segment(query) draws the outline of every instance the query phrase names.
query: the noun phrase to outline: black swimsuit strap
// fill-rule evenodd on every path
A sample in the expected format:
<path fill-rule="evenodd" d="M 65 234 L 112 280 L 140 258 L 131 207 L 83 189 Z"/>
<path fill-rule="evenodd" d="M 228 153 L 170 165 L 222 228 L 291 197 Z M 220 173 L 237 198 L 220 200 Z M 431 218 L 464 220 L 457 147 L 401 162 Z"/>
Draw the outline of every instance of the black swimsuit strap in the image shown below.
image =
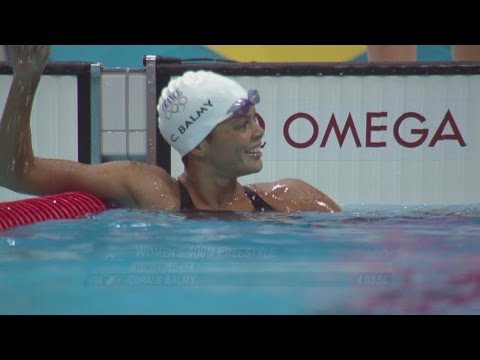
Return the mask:
<path fill-rule="evenodd" d="M 249 198 L 253 206 L 255 211 L 273 211 L 273 208 L 267 203 L 259 196 L 258 196 L 256 192 L 248 187 L 243 186 L 245 193 Z M 199 210 L 195 207 L 186 187 L 181 183 L 183 182 L 178 181 L 180 192 L 180 199 L 181 203 L 180 207 L 180 211 L 190 211 Z"/>
<path fill-rule="evenodd" d="M 262 211 L 260 212 L 269 211 L 273 211 L 273 208 L 267 203 L 253 190 L 248 187 L 244 186 L 243 186 L 245 193 L 249 198 L 256 212 L 257 211 Z"/>

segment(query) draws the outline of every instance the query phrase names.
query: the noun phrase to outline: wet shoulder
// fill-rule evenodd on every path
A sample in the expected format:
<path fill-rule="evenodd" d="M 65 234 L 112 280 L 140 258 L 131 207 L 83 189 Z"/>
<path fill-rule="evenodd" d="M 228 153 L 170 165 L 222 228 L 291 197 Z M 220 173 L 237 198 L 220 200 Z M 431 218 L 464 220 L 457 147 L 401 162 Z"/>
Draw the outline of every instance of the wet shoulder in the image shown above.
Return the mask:
<path fill-rule="evenodd" d="M 247 185 L 256 191 L 258 195 L 276 210 L 289 212 L 294 211 L 311 211 L 334 212 L 342 210 L 337 204 L 325 194 L 303 180 L 289 178 L 285 178 L 274 182 L 264 183 L 258 183 Z"/>
<path fill-rule="evenodd" d="M 132 162 L 131 167 L 131 172 L 134 177 L 132 184 L 134 196 L 138 207 L 146 209 L 172 211 L 176 211 L 180 209 L 180 192 L 178 184 L 178 180 L 172 177 L 162 168 L 154 165 Z"/>

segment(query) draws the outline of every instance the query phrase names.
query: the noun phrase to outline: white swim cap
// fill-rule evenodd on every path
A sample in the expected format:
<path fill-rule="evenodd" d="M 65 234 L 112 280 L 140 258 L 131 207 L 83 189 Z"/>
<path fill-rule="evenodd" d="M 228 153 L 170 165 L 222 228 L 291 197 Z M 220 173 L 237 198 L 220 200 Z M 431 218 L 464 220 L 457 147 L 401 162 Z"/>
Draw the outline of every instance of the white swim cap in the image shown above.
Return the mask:
<path fill-rule="evenodd" d="M 254 89 L 248 92 L 236 82 L 223 76 L 207 71 L 188 71 L 182 76 L 171 81 L 163 90 L 159 100 L 157 108 L 159 116 L 159 129 L 165 140 L 183 156 L 192 150 L 221 122 L 233 116 L 245 114 L 252 106 L 259 102 L 259 95 Z"/>

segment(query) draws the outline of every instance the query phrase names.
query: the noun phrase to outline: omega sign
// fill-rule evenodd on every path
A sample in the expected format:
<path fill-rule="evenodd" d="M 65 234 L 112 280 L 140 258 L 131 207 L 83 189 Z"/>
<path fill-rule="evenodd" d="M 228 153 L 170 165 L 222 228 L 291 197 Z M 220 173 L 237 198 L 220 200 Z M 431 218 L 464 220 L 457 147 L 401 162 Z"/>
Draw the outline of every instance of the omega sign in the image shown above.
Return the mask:
<path fill-rule="evenodd" d="M 356 147 L 375 148 L 387 147 L 387 141 L 372 141 L 372 133 L 381 138 L 382 132 L 392 132 L 394 141 L 400 146 L 407 148 L 415 148 L 421 146 L 435 147 L 439 142 L 446 141 L 456 142 L 460 148 L 467 146 L 462 133 L 451 112 L 448 108 L 439 125 L 433 127 L 422 114 L 415 112 L 405 112 L 388 125 L 382 124 L 380 118 L 388 118 L 388 112 L 367 112 L 364 120 L 353 119 L 350 112 L 343 126 L 338 123 L 335 115 L 333 112 L 322 134 L 320 131 L 320 123 L 310 114 L 299 112 L 292 115 L 285 121 L 283 128 L 284 138 L 289 145 L 295 148 L 307 148 L 315 144 L 320 147 L 333 146 L 337 145 L 341 148 L 345 141 L 353 141 Z M 295 121 L 310 122 L 312 131 L 307 141 L 301 142 L 294 141 L 290 134 L 290 128 Z M 365 133 L 357 131 L 358 123 L 365 120 Z M 412 136 L 407 139 L 401 136 L 401 128 L 404 134 L 406 129 Z M 257 114 L 257 119 L 260 125 L 265 129 L 265 124 L 261 116 Z"/>

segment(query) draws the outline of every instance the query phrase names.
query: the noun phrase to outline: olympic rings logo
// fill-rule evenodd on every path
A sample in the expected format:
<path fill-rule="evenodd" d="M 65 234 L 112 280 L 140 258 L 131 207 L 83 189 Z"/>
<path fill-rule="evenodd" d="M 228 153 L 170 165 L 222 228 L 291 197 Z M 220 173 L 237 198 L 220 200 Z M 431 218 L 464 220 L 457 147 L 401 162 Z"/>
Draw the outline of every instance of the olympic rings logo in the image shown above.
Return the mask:
<path fill-rule="evenodd" d="M 171 105 L 170 109 L 165 111 L 165 115 L 166 119 L 171 119 L 174 114 L 183 112 L 185 110 L 185 106 L 187 102 L 187 98 L 185 96 L 181 96 Z"/>

